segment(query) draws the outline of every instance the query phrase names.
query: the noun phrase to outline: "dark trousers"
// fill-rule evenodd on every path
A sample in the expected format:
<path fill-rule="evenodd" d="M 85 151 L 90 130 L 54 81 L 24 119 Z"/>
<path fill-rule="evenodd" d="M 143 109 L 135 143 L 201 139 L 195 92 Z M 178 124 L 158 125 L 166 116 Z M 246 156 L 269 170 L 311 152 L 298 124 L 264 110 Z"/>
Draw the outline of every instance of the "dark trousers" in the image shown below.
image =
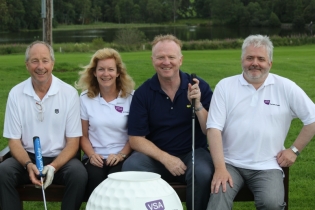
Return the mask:
<path fill-rule="evenodd" d="M 54 175 L 53 184 L 65 185 L 65 192 L 62 200 L 61 209 L 64 210 L 76 210 L 80 209 L 83 198 L 85 192 L 85 188 L 87 181 L 87 173 L 82 163 L 78 159 L 74 158 L 69 161 L 57 171 Z M 28 173 L 24 168 L 15 158 L 12 157 L 7 159 L 0 164 L 0 205 L 3 210 L 18 210 L 22 208 L 19 196 L 17 191 L 16 186 L 24 184 L 31 184 Z M 44 166 L 52 162 L 54 158 L 47 157 L 43 157 Z M 28 153 L 33 163 L 35 163 L 34 154 Z"/>
<path fill-rule="evenodd" d="M 161 178 L 168 182 L 181 182 L 187 184 L 186 205 L 188 210 L 192 210 L 192 151 L 184 155 L 178 156 L 183 162 L 187 167 L 185 174 L 180 176 L 174 176 L 166 169 L 164 165 L 157 161 L 147 156 L 142 153 L 137 152 L 133 152 L 131 156 L 123 163 L 122 171 L 145 171 L 157 173 L 161 175 Z M 205 210 L 209 201 L 210 193 L 211 182 L 214 171 L 212 160 L 210 154 L 208 150 L 201 148 L 197 148 L 199 149 L 195 149 L 194 169 L 194 209 L 199 210 Z"/>
<path fill-rule="evenodd" d="M 120 172 L 123 164 L 123 162 L 119 162 L 117 165 L 113 166 L 107 166 L 105 165 L 105 161 L 104 159 L 104 164 L 103 168 L 102 168 L 92 165 L 88 159 L 84 159 L 82 162 L 85 166 L 86 170 L 88 174 L 88 180 L 87 184 L 86 189 L 85 199 L 88 199 L 92 193 L 95 188 L 102 182 L 107 178 L 108 174 L 114 173 L 116 172 Z"/>

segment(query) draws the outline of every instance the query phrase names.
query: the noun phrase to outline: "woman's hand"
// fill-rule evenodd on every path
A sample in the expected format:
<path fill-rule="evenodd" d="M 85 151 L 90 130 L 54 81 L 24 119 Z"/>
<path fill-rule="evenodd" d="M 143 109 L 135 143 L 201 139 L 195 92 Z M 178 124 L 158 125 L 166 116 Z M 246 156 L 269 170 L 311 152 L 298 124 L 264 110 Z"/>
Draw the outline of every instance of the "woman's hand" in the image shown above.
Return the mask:
<path fill-rule="evenodd" d="M 110 154 L 106 160 L 106 165 L 110 166 L 114 166 L 116 165 L 120 162 L 124 160 L 124 159 L 121 155 L 117 154 Z"/>

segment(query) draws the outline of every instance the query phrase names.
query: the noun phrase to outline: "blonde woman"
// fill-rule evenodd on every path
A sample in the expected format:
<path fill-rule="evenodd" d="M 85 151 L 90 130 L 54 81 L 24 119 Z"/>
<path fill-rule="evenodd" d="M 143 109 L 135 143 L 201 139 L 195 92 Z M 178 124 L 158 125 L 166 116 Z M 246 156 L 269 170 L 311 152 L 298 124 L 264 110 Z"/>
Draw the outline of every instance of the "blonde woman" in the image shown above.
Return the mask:
<path fill-rule="evenodd" d="M 95 188 L 106 178 L 108 174 L 120 171 L 124 160 L 131 152 L 131 148 L 128 141 L 127 127 L 127 123 L 130 105 L 134 91 L 134 81 L 128 74 L 125 66 L 120 55 L 116 50 L 109 48 L 105 48 L 99 50 L 93 55 L 89 64 L 85 66 L 83 71 L 79 73 L 80 77 L 76 87 L 82 91 L 80 96 L 82 129 L 83 135 L 80 140 L 81 149 L 84 151 L 83 161 L 88 173 L 88 182 L 86 191 L 86 195 L 89 196 Z"/>

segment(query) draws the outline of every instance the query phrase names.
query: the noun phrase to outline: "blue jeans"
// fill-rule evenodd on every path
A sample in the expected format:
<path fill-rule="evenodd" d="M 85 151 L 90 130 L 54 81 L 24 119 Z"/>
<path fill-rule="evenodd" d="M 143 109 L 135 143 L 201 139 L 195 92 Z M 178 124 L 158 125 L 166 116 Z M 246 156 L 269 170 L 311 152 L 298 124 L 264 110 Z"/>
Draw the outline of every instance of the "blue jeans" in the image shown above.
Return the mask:
<path fill-rule="evenodd" d="M 282 171 L 277 169 L 267 170 L 253 170 L 238 168 L 233 166 L 229 164 L 226 164 L 227 169 L 232 177 L 233 183 L 233 188 L 230 187 L 229 183 L 225 184 L 227 189 L 225 193 L 222 192 L 222 184 L 218 193 L 211 193 L 208 205 L 207 210 L 227 210 L 232 209 L 233 205 L 233 201 L 239 190 L 246 184 L 251 191 L 254 195 L 256 209 L 261 210 L 283 210 L 287 204 L 284 201 L 284 192 L 283 175 Z"/>
<path fill-rule="evenodd" d="M 61 210 L 76 210 L 80 209 L 84 194 L 87 181 L 87 173 L 82 163 L 78 159 L 74 158 L 70 160 L 55 173 L 54 178 L 52 183 L 54 184 L 65 185 L 65 190 L 61 206 Z M 18 210 L 22 208 L 19 196 L 17 191 L 15 188 L 16 186 L 24 184 L 31 184 L 28 173 L 24 168 L 15 158 L 12 157 L 7 159 L 0 164 L 0 206 L 2 210 Z M 43 161 L 44 165 L 46 165 L 53 161 L 54 158 L 47 157 L 43 157 Z M 29 155 L 34 164 L 35 162 L 34 154 L 29 154 Z"/>
<path fill-rule="evenodd" d="M 187 184 L 186 205 L 188 210 L 192 209 L 192 152 L 186 153 L 188 154 L 178 156 L 183 162 L 187 167 L 186 174 L 179 176 L 174 176 L 166 169 L 164 165 L 157 161 L 141 153 L 134 151 L 130 157 L 126 159 L 122 167 L 122 171 L 144 171 L 153 172 L 161 175 L 161 178 L 168 182 L 181 182 Z M 195 174 L 194 183 L 194 205 L 196 210 L 204 210 L 206 209 L 210 194 L 210 186 L 214 170 L 212 160 L 210 154 L 208 150 L 201 148 L 197 148 L 199 149 L 195 149 L 194 174 Z"/>

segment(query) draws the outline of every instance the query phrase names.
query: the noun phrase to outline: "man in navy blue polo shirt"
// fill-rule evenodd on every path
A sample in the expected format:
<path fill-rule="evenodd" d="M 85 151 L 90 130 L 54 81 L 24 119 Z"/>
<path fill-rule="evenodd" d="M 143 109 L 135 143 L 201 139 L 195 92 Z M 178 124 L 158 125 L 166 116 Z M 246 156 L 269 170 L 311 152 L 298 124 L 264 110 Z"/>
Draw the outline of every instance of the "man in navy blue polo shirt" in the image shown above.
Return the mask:
<path fill-rule="evenodd" d="M 148 171 L 160 174 L 163 179 L 169 182 L 175 181 L 187 183 L 187 200 L 186 205 L 188 209 L 192 209 L 192 118 L 191 101 L 195 98 L 195 111 L 196 115 L 195 128 L 195 157 L 194 206 L 196 210 L 202 210 L 206 209 L 210 194 L 210 188 L 212 176 L 214 171 L 211 157 L 207 147 L 206 130 L 206 123 L 209 106 L 212 95 L 212 92 L 208 84 L 203 80 L 199 78 L 194 80 L 195 84 L 191 85 L 191 76 L 179 70 L 183 60 L 181 50 L 182 42 L 172 35 L 161 35 L 154 38 L 152 45 L 152 62 L 157 74 L 145 82 L 136 90 L 131 104 L 128 122 L 128 128 L 129 140 L 131 147 L 135 150 L 132 154 L 125 162 L 122 171 Z"/>

